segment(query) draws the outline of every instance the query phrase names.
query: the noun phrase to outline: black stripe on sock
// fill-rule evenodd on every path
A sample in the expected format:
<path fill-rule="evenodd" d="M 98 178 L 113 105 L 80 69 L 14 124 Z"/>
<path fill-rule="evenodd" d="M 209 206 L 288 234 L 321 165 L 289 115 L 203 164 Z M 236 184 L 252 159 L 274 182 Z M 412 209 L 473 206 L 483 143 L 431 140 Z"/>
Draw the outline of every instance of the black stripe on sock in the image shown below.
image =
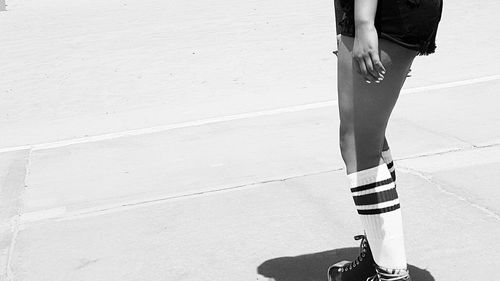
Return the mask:
<path fill-rule="evenodd" d="M 397 172 L 393 171 L 391 173 L 391 177 L 395 183 L 396 180 L 396 173 Z"/>
<path fill-rule="evenodd" d="M 398 196 L 397 192 L 395 188 L 391 188 L 391 189 L 379 192 L 363 195 L 357 196 L 353 196 L 354 201 L 357 206 L 364 205 L 369 205 L 381 203 L 390 201 L 394 200 L 398 198 Z"/>
<path fill-rule="evenodd" d="M 387 163 L 388 170 L 389 169 L 391 169 L 394 165 L 393 161 L 389 162 L 391 163 Z"/>
<path fill-rule="evenodd" d="M 350 189 L 352 193 L 353 192 L 357 192 L 371 189 L 376 187 L 381 186 L 392 183 L 393 182 L 392 178 L 390 178 L 388 179 L 368 184 L 353 188 Z"/>
<path fill-rule="evenodd" d="M 400 204 L 397 204 L 392 206 L 384 208 L 376 209 L 362 210 L 358 210 L 358 214 L 363 215 L 373 215 L 385 213 L 390 212 L 396 210 L 400 208 Z"/>

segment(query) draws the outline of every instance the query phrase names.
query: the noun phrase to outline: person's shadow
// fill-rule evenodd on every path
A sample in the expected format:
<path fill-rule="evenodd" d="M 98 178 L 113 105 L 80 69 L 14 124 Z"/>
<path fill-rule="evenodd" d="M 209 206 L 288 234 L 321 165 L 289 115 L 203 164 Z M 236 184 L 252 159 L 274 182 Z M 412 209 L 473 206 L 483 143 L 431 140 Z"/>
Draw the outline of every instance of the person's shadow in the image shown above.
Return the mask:
<path fill-rule="evenodd" d="M 359 248 L 354 247 L 352 248 L 343 248 L 322 252 L 291 257 L 281 257 L 268 260 L 259 265 L 257 269 L 258 274 L 262 275 L 275 281 L 327 281 L 327 269 L 333 264 L 339 261 L 346 260 L 352 261 L 359 255 Z M 412 265 L 408 265 L 412 279 L 412 281 L 434 281 L 433 276 L 426 270 Z"/>

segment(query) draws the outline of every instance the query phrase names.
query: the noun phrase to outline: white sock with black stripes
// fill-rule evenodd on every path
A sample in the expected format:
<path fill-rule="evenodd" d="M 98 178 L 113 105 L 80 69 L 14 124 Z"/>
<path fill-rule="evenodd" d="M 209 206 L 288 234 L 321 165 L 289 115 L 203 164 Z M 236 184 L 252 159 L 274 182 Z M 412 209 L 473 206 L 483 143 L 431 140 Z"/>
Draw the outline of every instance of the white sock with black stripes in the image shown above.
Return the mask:
<path fill-rule="evenodd" d="M 348 177 L 351 183 L 351 190 L 358 213 L 360 215 L 375 262 L 379 266 L 392 269 L 406 269 L 407 265 L 405 252 L 403 230 L 401 213 L 398 195 L 393 181 L 387 165 L 384 163 L 372 168 L 349 174 Z"/>
<path fill-rule="evenodd" d="M 386 164 L 388 168 L 392 178 L 395 183 L 396 181 L 396 175 L 394 163 L 390 150 L 391 149 L 386 149 L 388 150 L 383 150 L 381 154 L 382 156 L 382 158 Z"/>

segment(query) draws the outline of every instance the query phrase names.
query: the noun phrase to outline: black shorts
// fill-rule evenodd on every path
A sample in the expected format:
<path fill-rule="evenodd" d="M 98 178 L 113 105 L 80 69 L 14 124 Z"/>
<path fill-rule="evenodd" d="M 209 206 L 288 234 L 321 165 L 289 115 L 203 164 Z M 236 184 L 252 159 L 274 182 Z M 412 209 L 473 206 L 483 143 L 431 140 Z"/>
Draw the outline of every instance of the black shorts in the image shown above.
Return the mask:
<path fill-rule="evenodd" d="M 383 38 L 391 41 L 406 48 L 418 51 L 418 55 L 427 55 L 435 52 L 436 46 L 435 40 L 439 23 L 441 19 L 443 4 L 443 0 L 378 0 L 377 10 L 375 20 L 375 26 L 377 30 L 379 38 Z M 335 0 L 335 9 L 337 21 L 337 34 L 353 37 L 355 36 L 354 17 L 354 0 Z"/>

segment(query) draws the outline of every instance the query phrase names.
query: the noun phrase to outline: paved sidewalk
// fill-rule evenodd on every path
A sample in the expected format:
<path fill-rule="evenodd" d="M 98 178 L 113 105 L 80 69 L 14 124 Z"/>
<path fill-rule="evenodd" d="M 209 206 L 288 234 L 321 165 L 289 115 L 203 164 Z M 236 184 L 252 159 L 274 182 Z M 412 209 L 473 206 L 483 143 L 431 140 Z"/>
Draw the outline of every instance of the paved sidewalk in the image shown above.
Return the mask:
<path fill-rule="evenodd" d="M 32 152 L 24 195 L 24 210 L 10 265 L 15 280 L 252 280 L 263 276 L 280 280 L 324 280 L 324 272 L 328 264 L 339 258 L 347 258 L 355 254 L 356 248 L 339 250 L 356 244 L 350 238 L 361 230 L 337 152 L 335 116 L 329 107 L 243 121 L 223 123 L 176 131 Z M 448 280 L 487 279 L 494 274 L 494 259 L 484 253 L 495 253 L 498 247 L 493 241 L 500 234 L 499 193 L 495 185 L 500 163 L 500 146 L 494 143 L 497 131 L 492 130 L 480 137 L 458 127 L 469 128 L 485 119 L 500 124 L 490 112 L 494 111 L 494 96 L 477 84 L 483 95 L 478 105 L 484 109 L 474 114 L 456 115 L 433 127 L 431 121 L 442 113 L 430 109 L 423 96 L 432 95 L 435 99 L 446 98 L 450 90 L 403 96 L 390 132 L 398 170 L 398 185 L 404 210 L 409 262 L 423 280 Z M 471 95 L 465 95 L 453 106 L 464 113 L 472 100 Z M 463 269 L 467 267 L 482 268 L 480 272 Z M 16 158 L 23 159 L 27 155 L 19 152 Z"/>
<path fill-rule="evenodd" d="M 273 3 L 257 0 L 225 8 L 228 1 L 216 0 L 210 8 L 191 1 L 175 3 L 165 11 L 165 1 L 149 0 L 141 4 L 127 1 L 94 2 L 69 9 L 63 0 L 52 1 L 45 11 L 33 0 L 9 4 L 7 13 L 0 15 L 0 26 L 9 26 L 7 44 L 0 46 L 0 57 L 8 61 L 0 72 L 9 90 L 0 93 L 3 98 L 0 147 L 0 281 L 160 281 L 222 281 L 229 280 L 326 281 L 326 268 L 335 261 L 356 257 L 358 244 L 351 237 L 361 232 L 338 149 L 338 117 L 335 98 L 335 57 L 329 53 L 333 20 L 325 13 L 332 1 Z M 490 20 L 499 2 L 487 0 L 475 11 L 469 11 L 470 2 L 460 0 L 446 8 L 439 48 L 443 52 L 432 60 L 420 57 L 394 111 L 387 134 L 394 156 L 403 211 L 409 264 L 414 281 L 453 280 L 495 280 L 500 244 L 495 242 L 500 233 L 500 171 L 500 117 L 498 110 L 500 79 L 495 64 L 495 44 L 485 44 L 469 30 Z M 467 40 L 453 29 L 458 26 L 477 40 Z M 497 25 L 485 25 L 484 33 L 496 34 Z M 23 77 L 19 73 L 28 62 L 35 62 Z M 57 46 L 52 49 L 42 42 L 51 37 Z M 475 44 L 482 44 L 480 52 L 468 54 Z M 32 27 L 17 33 L 12 30 L 18 25 Z"/>
<path fill-rule="evenodd" d="M 325 270 L 335 259 L 352 257 L 357 249 L 338 250 L 355 245 L 350 236 L 359 232 L 358 218 L 353 210 L 343 177 L 343 171 L 339 171 L 255 186 L 240 190 L 174 200 L 121 211 L 98 214 L 73 219 L 34 224 L 21 231 L 18 237 L 12 265 L 16 280 L 266 280 L 263 276 L 280 280 L 325 280 Z M 409 262 L 419 274 L 427 277 L 419 280 L 453 280 L 488 279 L 495 274 L 496 260 L 484 253 L 494 253 L 500 249 L 497 243 L 492 243 L 500 230 L 498 218 L 473 203 L 450 192 L 446 188 L 415 173 L 400 172 L 400 191 L 404 210 Z M 463 269 L 464 265 L 483 269 L 478 272 Z"/>

